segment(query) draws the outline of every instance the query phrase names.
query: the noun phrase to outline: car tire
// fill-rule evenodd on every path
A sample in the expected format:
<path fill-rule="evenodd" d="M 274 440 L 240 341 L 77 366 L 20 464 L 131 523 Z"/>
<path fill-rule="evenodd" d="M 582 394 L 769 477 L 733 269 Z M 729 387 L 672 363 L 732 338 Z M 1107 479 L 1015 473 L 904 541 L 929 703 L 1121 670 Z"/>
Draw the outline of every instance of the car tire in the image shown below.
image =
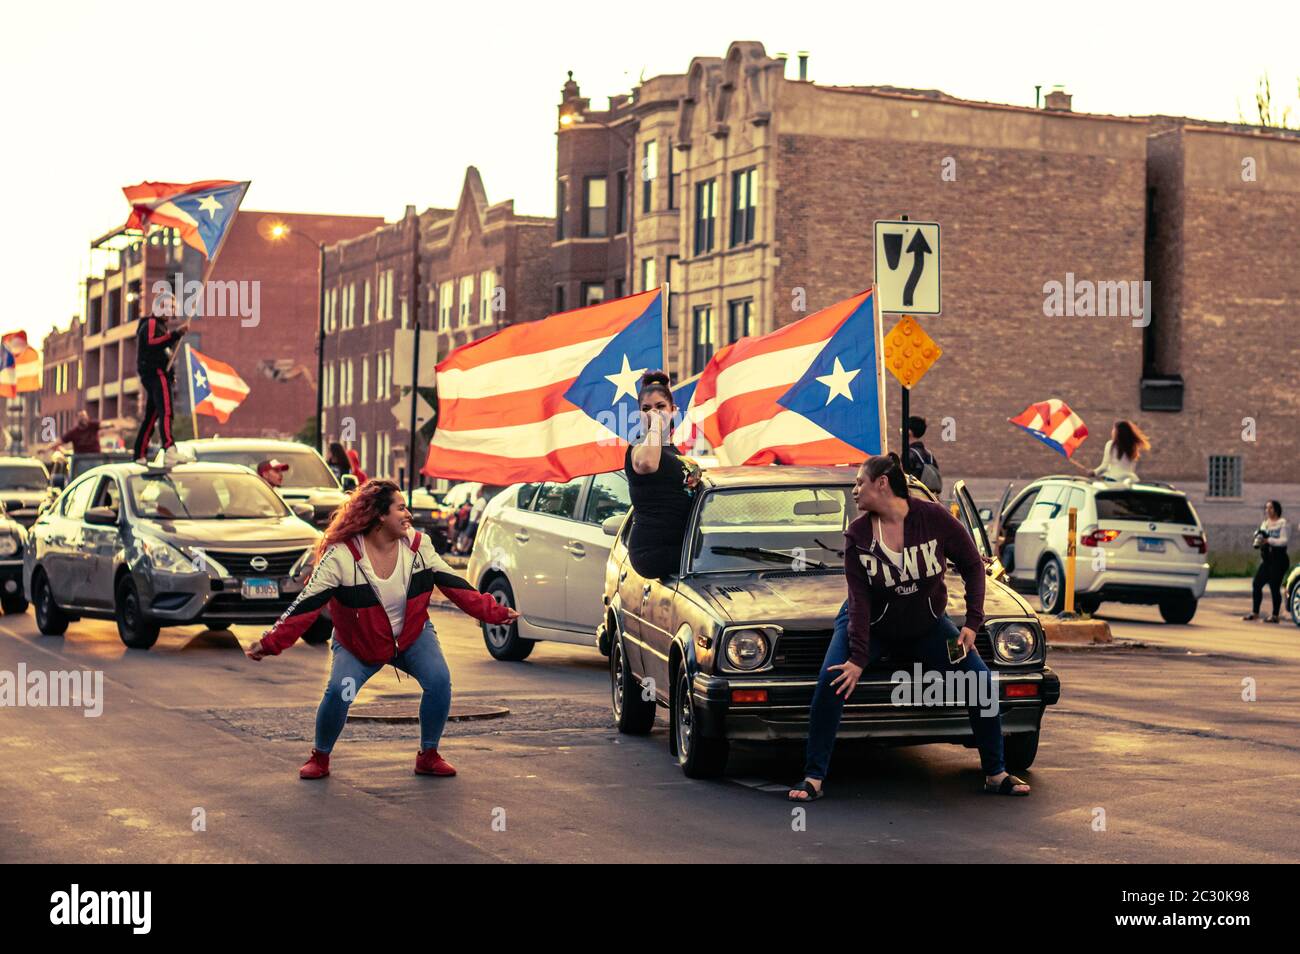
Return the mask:
<path fill-rule="evenodd" d="M 1054 555 L 1041 562 L 1037 576 L 1037 591 L 1043 614 L 1056 615 L 1062 612 L 1064 608 L 1065 584 L 1065 574 L 1060 560 Z"/>
<path fill-rule="evenodd" d="M 621 635 L 615 633 L 610 643 L 609 664 L 611 687 L 611 700 L 614 719 L 620 734 L 645 735 L 652 730 L 656 716 L 656 703 L 652 692 L 649 701 L 645 700 L 642 684 L 634 677 L 627 663 Z"/>
<path fill-rule="evenodd" d="M 521 661 L 529 656 L 535 645 L 535 641 L 519 637 L 517 620 L 502 624 L 491 624 L 484 621 L 481 625 L 485 644 L 492 657 L 500 661 Z M 512 589 L 505 578 L 499 577 L 491 582 L 485 592 L 502 605 L 512 608 L 516 608 Z"/>
<path fill-rule="evenodd" d="M 694 779 L 712 779 L 723 774 L 727 762 L 729 746 L 727 740 L 702 737 L 695 730 L 698 722 L 690 692 L 689 677 L 686 665 L 679 665 L 674 675 L 674 690 L 671 696 L 672 727 L 670 742 L 679 764 L 686 777 Z"/>
<path fill-rule="evenodd" d="M 66 632 L 70 619 L 58 606 L 46 575 L 43 570 L 37 569 L 34 574 L 32 582 L 32 593 L 35 606 L 35 616 L 38 630 L 41 634 L 49 636 L 61 636 Z"/>
<path fill-rule="evenodd" d="M 7 594 L 0 597 L 0 606 L 6 616 L 15 615 L 21 615 L 25 613 L 28 607 L 28 601 L 20 592 L 12 595 Z"/>
<path fill-rule="evenodd" d="M 1289 594 L 1288 603 L 1293 621 L 1297 627 L 1300 627 L 1300 580 L 1292 588 Z"/>
<path fill-rule="evenodd" d="M 302 637 L 303 641 L 309 645 L 317 646 L 327 643 L 332 636 L 334 627 L 331 619 L 322 614 L 308 628 Z"/>
<path fill-rule="evenodd" d="M 1023 771 L 1029 769 L 1035 760 L 1040 738 L 1040 731 L 1035 731 L 1031 733 L 1020 733 L 1004 736 L 1004 761 L 1007 770 L 1011 772 Z"/>
<path fill-rule="evenodd" d="M 160 632 L 160 626 L 148 618 L 144 612 L 136 584 L 129 574 L 122 577 L 116 592 L 115 615 L 119 636 L 127 648 L 147 650 L 155 644 Z"/>
<path fill-rule="evenodd" d="M 1162 599 L 1158 604 L 1161 615 L 1166 623 L 1179 625 L 1189 623 L 1196 613 L 1198 601 L 1188 594 Z"/>

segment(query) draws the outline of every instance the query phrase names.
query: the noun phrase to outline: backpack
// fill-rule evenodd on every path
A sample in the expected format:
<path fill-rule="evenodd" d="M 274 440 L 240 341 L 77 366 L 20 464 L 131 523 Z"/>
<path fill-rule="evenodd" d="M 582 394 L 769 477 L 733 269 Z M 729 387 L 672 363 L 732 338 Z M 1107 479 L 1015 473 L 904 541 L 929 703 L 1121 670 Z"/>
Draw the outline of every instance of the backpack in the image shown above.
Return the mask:
<path fill-rule="evenodd" d="M 927 452 L 923 453 L 918 447 L 912 445 L 910 452 L 919 466 L 915 468 L 914 473 L 923 485 L 938 496 L 942 491 L 943 482 L 933 455 Z"/>

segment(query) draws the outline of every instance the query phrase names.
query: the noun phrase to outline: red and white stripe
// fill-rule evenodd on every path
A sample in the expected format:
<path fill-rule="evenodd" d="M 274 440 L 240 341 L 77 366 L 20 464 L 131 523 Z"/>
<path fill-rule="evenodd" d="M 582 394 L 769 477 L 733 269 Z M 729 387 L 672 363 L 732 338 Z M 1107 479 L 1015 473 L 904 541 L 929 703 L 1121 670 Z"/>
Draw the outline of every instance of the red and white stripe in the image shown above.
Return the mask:
<path fill-rule="evenodd" d="M 215 417 L 221 423 L 226 423 L 230 415 L 250 393 L 250 388 L 231 366 L 193 350 L 192 355 L 204 368 L 211 391 L 210 395 L 195 406 L 195 412 Z"/>

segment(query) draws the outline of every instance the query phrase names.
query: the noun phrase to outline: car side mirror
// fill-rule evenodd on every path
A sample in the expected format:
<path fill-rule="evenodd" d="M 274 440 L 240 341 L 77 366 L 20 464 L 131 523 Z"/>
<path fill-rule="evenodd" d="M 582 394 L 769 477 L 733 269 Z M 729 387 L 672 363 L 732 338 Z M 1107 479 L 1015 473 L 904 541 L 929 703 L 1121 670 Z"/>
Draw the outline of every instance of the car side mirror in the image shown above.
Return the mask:
<path fill-rule="evenodd" d="M 93 525 L 110 526 L 115 526 L 118 521 L 118 510 L 105 506 L 91 507 L 85 513 L 85 522 Z"/>
<path fill-rule="evenodd" d="M 308 523 L 312 523 L 315 516 L 315 510 L 311 505 L 303 503 L 295 503 L 290 506 L 296 516 Z"/>
<path fill-rule="evenodd" d="M 979 508 L 978 514 L 981 520 L 987 524 L 993 518 L 993 514 L 990 508 Z"/>
<path fill-rule="evenodd" d="M 341 485 L 344 492 L 350 493 L 354 491 L 358 488 L 359 484 L 358 480 L 354 474 L 346 474 L 341 477 Z"/>
<path fill-rule="evenodd" d="M 626 514 L 620 514 L 608 517 L 601 524 L 602 531 L 609 536 L 617 536 Z"/>

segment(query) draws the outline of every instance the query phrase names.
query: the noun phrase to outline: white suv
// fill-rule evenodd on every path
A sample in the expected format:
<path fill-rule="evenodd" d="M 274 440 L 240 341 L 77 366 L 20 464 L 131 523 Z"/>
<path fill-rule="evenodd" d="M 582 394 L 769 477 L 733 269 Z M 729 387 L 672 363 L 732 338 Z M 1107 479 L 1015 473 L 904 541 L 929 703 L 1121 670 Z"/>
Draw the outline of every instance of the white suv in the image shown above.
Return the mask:
<path fill-rule="evenodd" d="M 997 550 L 1015 588 L 1038 594 L 1044 613 L 1059 613 L 1064 607 L 1068 520 L 1069 508 L 1077 509 L 1077 536 L 1075 584 L 1076 610 L 1092 613 L 1104 601 L 1158 605 L 1165 622 L 1182 624 L 1192 620 L 1208 579 L 1207 540 L 1196 510 L 1184 494 L 1163 483 L 1101 480 L 1078 476 L 1051 476 L 1034 481 L 1012 498 L 997 520 Z"/>

